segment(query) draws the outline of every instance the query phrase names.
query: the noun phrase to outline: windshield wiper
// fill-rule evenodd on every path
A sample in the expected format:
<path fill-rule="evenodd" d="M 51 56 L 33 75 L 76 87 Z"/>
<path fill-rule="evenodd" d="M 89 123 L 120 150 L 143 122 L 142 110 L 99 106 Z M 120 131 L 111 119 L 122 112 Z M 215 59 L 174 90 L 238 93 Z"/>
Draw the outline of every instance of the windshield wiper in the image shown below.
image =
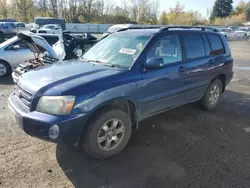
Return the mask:
<path fill-rule="evenodd" d="M 124 69 L 128 68 L 128 67 L 117 64 L 113 64 L 101 61 L 97 60 L 88 60 L 83 58 L 83 60 L 89 63 L 94 63 L 103 64 L 103 65 L 115 68 L 119 68 Z"/>

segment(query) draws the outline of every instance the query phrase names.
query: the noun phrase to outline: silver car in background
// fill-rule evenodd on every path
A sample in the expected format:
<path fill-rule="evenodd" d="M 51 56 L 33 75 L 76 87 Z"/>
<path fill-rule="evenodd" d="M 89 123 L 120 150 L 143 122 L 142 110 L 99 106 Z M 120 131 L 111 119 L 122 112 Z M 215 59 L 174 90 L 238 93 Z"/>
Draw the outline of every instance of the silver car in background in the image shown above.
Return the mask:
<path fill-rule="evenodd" d="M 17 28 L 15 23 L 13 22 L 0 22 L 0 41 L 4 41 L 5 38 L 11 37 L 15 36 L 17 32 Z"/>
<path fill-rule="evenodd" d="M 0 44 L 0 77 L 6 76 L 10 74 L 11 74 L 12 70 L 14 70 L 19 64 L 24 62 L 29 59 L 33 59 L 34 58 L 34 54 L 26 44 L 20 41 L 19 40 L 17 37 L 14 37 Z"/>

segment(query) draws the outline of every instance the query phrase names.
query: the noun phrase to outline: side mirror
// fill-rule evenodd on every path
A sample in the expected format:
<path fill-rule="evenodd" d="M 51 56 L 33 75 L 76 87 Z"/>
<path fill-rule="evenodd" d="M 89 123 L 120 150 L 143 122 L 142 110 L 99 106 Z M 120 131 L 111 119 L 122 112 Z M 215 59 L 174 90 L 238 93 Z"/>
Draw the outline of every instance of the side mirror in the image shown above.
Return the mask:
<path fill-rule="evenodd" d="M 159 69 L 163 67 L 164 65 L 164 61 L 162 57 L 154 57 L 150 58 L 146 61 L 145 66 L 146 69 Z"/>

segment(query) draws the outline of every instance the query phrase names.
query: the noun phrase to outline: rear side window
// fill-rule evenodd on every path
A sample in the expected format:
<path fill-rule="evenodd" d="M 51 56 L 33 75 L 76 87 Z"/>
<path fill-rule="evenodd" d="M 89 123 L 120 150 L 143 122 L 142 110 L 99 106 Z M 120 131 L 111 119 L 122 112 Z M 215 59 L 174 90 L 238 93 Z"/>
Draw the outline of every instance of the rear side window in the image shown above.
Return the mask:
<path fill-rule="evenodd" d="M 211 45 L 212 51 L 211 50 L 211 55 L 217 55 L 224 54 L 225 52 L 225 50 L 221 40 L 220 37 L 216 35 L 208 34 L 207 37 L 208 35 L 208 39 Z"/>
<path fill-rule="evenodd" d="M 184 40 L 183 40 L 186 53 L 186 56 L 188 60 L 191 59 L 203 57 L 206 55 L 205 50 L 205 49 L 203 41 L 202 36 L 198 34 L 186 34 L 188 35 L 184 35 Z"/>

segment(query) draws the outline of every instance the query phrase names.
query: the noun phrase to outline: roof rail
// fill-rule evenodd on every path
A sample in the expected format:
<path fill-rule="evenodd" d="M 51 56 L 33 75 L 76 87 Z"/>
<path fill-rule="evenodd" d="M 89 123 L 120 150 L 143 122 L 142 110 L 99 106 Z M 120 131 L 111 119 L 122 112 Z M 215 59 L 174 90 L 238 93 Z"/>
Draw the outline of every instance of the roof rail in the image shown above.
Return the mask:
<path fill-rule="evenodd" d="M 214 32 L 220 32 L 219 30 L 211 27 L 197 26 L 166 26 L 168 27 L 162 26 L 137 26 L 139 27 L 134 26 L 133 27 L 123 28 L 118 30 L 117 32 L 125 31 L 131 29 L 160 29 L 159 33 L 160 32 L 165 31 L 169 31 L 171 29 L 199 29 L 203 31 L 210 30 L 212 30 Z"/>
<path fill-rule="evenodd" d="M 139 27 L 134 26 L 134 27 L 123 28 L 118 30 L 117 32 L 125 31 L 131 29 L 161 29 L 166 27 L 162 26 L 137 26 Z"/>
<path fill-rule="evenodd" d="M 207 30 L 211 30 L 215 32 L 219 32 L 219 30 L 211 27 L 196 26 L 168 26 L 163 28 L 159 31 L 168 31 L 170 29 L 177 29 L 175 28 L 180 29 L 199 29 L 203 31 Z"/>

